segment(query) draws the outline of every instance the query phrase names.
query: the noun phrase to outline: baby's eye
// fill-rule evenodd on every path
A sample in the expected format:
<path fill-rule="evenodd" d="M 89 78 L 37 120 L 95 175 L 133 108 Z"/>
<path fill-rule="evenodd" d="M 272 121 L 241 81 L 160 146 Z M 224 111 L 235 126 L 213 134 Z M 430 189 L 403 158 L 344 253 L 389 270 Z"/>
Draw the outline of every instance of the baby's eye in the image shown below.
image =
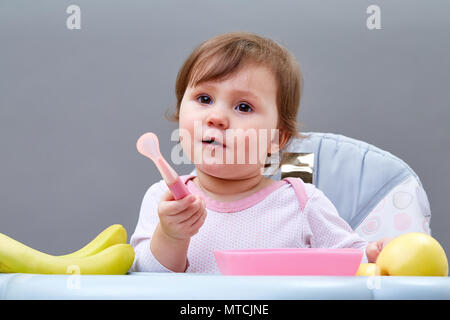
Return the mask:
<path fill-rule="evenodd" d="M 211 103 L 211 99 L 207 96 L 206 95 L 202 95 L 198 97 L 197 100 L 198 101 L 203 104 L 209 104 Z"/>
<path fill-rule="evenodd" d="M 245 103 L 242 103 L 240 104 L 235 108 L 237 108 L 239 112 L 240 111 L 247 113 L 252 111 L 253 110 L 249 105 Z"/>

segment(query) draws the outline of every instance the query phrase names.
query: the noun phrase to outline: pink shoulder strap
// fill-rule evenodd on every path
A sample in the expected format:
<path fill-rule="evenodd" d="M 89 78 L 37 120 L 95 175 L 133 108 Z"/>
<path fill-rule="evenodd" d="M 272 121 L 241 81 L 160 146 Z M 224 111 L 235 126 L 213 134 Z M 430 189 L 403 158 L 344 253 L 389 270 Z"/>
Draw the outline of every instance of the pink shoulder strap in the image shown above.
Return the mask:
<path fill-rule="evenodd" d="M 180 178 L 184 184 L 188 184 L 186 183 L 191 179 L 195 177 L 196 176 L 192 175 L 188 174 L 189 175 L 184 175 L 180 176 Z"/>
<path fill-rule="evenodd" d="M 288 181 L 293 187 L 296 194 L 302 211 L 303 211 L 305 207 L 308 200 L 308 196 L 307 196 L 303 181 L 299 178 L 289 177 L 287 177 L 283 179 L 287 181 Z"/>
<path fill-rule="evenodd" d="M 308 197 L 304 186 L 304 182 L 299 178 L 289 177 L 287 177 L 282 180 L 285 180 L 292 185 L 296 194 L 302 211 L 303 211 L 305 207 L 308 200 Z M 194 175 L 182 175 L 184 176 L 180 176 L 181 180 L 186 184 L 189 180 L 195 177 Z"/>

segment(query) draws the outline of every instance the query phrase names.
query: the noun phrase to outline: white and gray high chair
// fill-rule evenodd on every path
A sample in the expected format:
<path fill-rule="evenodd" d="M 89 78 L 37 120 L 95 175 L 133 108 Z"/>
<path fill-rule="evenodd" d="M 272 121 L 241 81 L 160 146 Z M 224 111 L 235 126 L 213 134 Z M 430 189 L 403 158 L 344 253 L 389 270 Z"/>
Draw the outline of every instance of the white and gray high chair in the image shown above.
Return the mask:
<path fill-rule="evenodd" d="M 287 177 L 300 177 L 305 183 L 312 183 L 323 192 L 330 199 L 337 209 L 341 217 L 363 238 L 368 241 L 374 241 L 386 237 L 395 237 L 401 234 L 412 232 L 423 232 L 431 235 L 430 224 L 431 212 L 427 196 L 418 176 L 405 162 L 388 152 L 362 141 L 336 134 L 311 132 L 302 134 L 308 137 L 302 139 L 292 138 L 284 148 L 277 154 L 271 155 L 280 159 L 278 163 L 273 161 L 271 166 L 266 168 L 265 175 L 277 180 Z M 196 175 L 195 169 L 190 173 Z"/>

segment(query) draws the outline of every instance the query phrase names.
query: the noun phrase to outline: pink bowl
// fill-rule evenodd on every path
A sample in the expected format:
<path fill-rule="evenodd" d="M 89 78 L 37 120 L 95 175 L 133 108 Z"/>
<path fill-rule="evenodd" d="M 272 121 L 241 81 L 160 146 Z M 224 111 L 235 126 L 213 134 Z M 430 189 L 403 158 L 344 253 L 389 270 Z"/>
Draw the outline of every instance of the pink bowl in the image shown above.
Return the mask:
<path fill-rule="evenodd" d="M 214 251 L 216 262 L 220 271 L 224 275 L 305 275 L 332 276 L 354 276 L 356 273 L 362 260 L 363 250 L 351 248 L 337 248 L 333 249 L 323 248 L 285 248 L 281 249 L 254 249 Z"/>

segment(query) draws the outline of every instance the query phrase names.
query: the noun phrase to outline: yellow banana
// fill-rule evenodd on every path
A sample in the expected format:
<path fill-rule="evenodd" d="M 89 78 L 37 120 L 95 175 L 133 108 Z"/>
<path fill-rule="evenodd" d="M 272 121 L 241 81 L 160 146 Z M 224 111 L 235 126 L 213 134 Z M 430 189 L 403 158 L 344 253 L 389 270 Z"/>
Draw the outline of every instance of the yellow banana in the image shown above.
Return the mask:
<path fill-rule="evenodd" d="M 130 244 L 115 244 L 91 256 L 81 257 L 64 258 L 47 254 L 31 248 L 5 235 L 0 233 L 0 272 L 7 273 L 25 273 L 48 274 L 126 274 L 130 268 L 134 260 L 134 250 Z"/>
<path fill-rule="evenodd" d="M 377 272 L 377 267 L 375 263 L 361 263 L 357 271 L 356 276 L 372 276 L 379 275 L 379 269 Z"/>
<path fill-rule="evenodd" d="M 127 233 L 125 229 L 122 225 L 116 224 L 112 225 L 103 231 L 94 239 L 85 246 L 79 250 L 70 254 L 58 256 L 64 258 L 78 258 L 90 256 L 100 252 L 110 246 L 117 244 L 125 244 L 127 241 Z"/>

